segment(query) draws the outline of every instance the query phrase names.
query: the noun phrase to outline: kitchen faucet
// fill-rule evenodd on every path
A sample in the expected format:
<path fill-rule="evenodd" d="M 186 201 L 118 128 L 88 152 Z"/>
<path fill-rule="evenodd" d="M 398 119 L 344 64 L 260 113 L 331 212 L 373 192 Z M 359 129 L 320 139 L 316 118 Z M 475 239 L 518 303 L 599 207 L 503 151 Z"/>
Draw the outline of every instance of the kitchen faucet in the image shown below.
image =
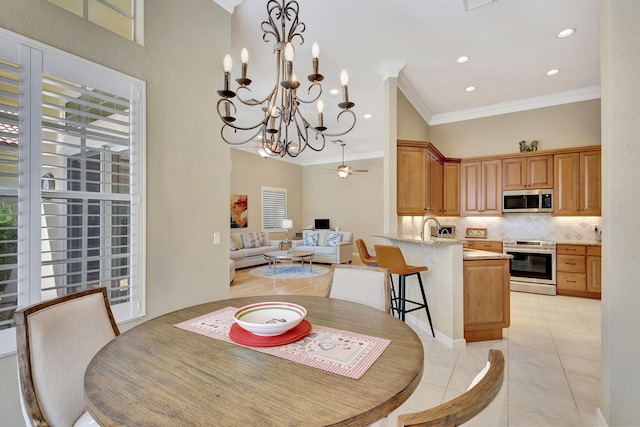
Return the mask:
<path fill-rule="evenodd" d="M 427 223 L 430 219 L 434 221 L 437 227 L 438 233 L 439 236 L 442 229 L 441 223 L 440 225 L 439 221 L 434 217 L 430 216 L 424 219 L 421 230 L 421 238 L 424 242 L 425 238 L 425 234 L 424 229 Z"/>

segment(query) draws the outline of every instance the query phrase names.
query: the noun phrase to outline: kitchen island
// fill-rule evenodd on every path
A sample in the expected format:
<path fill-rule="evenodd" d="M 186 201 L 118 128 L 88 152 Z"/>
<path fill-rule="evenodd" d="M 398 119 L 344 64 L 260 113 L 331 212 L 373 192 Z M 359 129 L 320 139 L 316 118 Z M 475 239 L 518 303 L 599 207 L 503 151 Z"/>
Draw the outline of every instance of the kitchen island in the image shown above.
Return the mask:
<path fill-rule="evenodd" d="M 469 336 L 470 340 L 494 339 L 496 329 L 501 329 L 493 314 L 497 313 L 495 307 L 499 306 L 503 309 L 502 324 L 509 326 L 509 295 L 508 262 L 510 255 L 485 251 L 464 249 L 464 240 L 440 238 L 434 238 L 424 241 L 415 236 L 377 235 L 373 237 L 385 239 L 385 243 L 397 246 L 401 249 L 407 263 L 411 265 L 426 265 L 430 269 L 422 277 L 437 339 L 452 348 L 464 348 L 466 344 L 465 334 L 465 321 L 471 321 L 473 331 Z M 429 323 L 424 310 L 419 310 L 408 315 L 408 320 L 429 331 Z M 420 300 L 419 287 L 416 277 L 407 277 L 407 299 Z M 492 284 L 490 294 L 484 295 L 484 284 L 476 285 L 478 278 L 483 277 L 477 267 L 485 269 L 493 279 L 487 282 Z M 472 287 L 465 291 L 465 277 L 464 262 L 476 263 L 476 267 L 469 270 L 466 279 L 473 281 Z M 504 275 L 500 276 L 499 283 L 495 281 L 497 277 L 495 267 L 490 263 L 506 265 L 506 283 Z M 495 332 L 487 335 L 479 332 L 486 328 Z M 494 308 L 488 308 L 488 301 Z"/>

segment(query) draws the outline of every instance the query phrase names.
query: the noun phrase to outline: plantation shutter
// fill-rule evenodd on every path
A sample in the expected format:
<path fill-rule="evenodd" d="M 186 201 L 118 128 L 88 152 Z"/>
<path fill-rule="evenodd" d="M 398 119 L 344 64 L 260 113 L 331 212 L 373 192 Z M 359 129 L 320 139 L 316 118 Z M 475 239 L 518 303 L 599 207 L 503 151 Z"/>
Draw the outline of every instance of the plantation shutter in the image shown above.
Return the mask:
<path fill-rule="evenodd" d="M 107 287 L 112 305 L 130 301 L 131 295 L 131 215 L 132 195 L 130 183 L 130 152 L 131 148 L 130 127 L 132 123 L 131 101 L 128 97 L 45 73 L 42 78 L 42 252 L 42 290 L 61 295 L 93 287 Z"/>
<path fill-rule="evenodd" d="M 20 122 L 19 118 L 20 68 L 18 64 L 5 59 L 0 54 L 0 330 L 14 326 L 13 316 L 18 306 L 18 279 L 17 275 L 18 233 L 18 220 L 17 216 L 18 208 L 19 160 L 19 134 Z"/>
<path fill-rule="evenodd" d="M 263 204 L 262 215 L 262 229 L 265 230 L 274 231 L 282 229 L 282 220 L 287 219 L 287 190 L 285 189 L 262 187 L 262 200 Z"/>

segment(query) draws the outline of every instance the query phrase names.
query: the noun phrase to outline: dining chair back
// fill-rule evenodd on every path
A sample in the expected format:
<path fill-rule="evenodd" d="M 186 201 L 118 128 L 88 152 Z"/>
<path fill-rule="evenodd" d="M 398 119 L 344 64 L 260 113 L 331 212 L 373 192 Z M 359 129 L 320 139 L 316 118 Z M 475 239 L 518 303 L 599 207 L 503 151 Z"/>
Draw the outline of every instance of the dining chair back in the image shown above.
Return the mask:
<path fill-rule="evenodd" d="M 364 304 L 386 312 L 390 314 L 390 297 L 389 274 L 387 269 L 376 267 L 348 265 L 334 264 L 332 268 L 331 276 L 327 293 L 328 297 L 337 299 L 341 299 Z"/>
<path fill-rule="evenodd" d="M 369 253 L 365 243 L 362 239 L 357 239 L 355 243 L 359 253 L 359 256 L 363 264 L 373 266 L 378 266 L 377 259 Z"/>
<path fill-rule="evenodd" d="M 120 333 L 110 308 L 106 288 L 97 288 L 60 297 L 17 310 L 15 314 L 16 324 L 19 382 L 24 412 L 27 417 L 27 425 L 40 426 L 68 426 L 89 425 L 93 420 L 86 411 L 84 400 L 84 373 L 91 359 L 102 347 Z"/>
<path fill-rule="evenodd" d="M 397 423 L 397 427 L 458 426 L 495 426 L 499 424 L 505 399 L 504 376 L 505 363 L 503 354 L 500 350 L 490 349 L 487 366 L 478 374 L 467 391 L 458 397 L 435 407 L 423 411 L 399 415 Z"/>

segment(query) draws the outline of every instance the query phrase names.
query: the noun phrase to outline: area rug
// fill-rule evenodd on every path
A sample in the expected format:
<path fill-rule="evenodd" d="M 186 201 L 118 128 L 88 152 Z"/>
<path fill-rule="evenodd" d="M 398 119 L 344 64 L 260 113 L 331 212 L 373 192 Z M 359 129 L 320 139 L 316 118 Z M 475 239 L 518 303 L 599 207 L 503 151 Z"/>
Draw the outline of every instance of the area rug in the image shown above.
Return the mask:
<path fill-rule="evenodd" d="M 277 264 L 276 273 L 273 272 L 273 267 L 267 266 L 256 268 L 250 271 L 251 275 L 262 277 L 280 279 L 294 279 L 312 277 L 323 275 L 328 273 L 330 269 L 324 267 L 313 265 L 311 272 L 308 264 L 302 266 L 298 264 Z"/>

